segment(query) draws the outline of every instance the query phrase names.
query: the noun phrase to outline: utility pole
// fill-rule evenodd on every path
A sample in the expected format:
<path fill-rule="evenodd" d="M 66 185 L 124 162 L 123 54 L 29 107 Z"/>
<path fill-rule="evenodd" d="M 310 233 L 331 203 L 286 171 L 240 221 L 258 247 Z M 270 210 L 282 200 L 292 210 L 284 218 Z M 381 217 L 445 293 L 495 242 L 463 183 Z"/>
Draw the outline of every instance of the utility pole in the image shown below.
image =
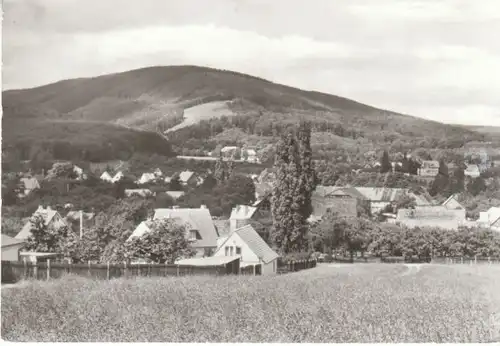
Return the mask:
<path fill-rule="evenodd" d="M 80 210 L 80 239 L 82 239 L 83 235 L 83 210 Z"/>

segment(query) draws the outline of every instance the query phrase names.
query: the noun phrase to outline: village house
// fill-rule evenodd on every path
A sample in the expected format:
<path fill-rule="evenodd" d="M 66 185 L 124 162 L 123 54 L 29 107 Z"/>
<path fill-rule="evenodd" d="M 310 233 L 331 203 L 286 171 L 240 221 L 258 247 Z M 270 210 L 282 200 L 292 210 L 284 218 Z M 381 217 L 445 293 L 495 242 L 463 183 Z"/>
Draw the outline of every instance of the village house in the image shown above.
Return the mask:
<path fill-rule="evenodd" d="M 76 177 L 76 180 L 85 180 L 87 179 L 87 175 L 85 174 L 83 169 L 80 167 L 76 165 L 73 165 L 73 171 Z"/>
<path fill-rule="evenodd" d="M 198 185 L 199 183 L 198 177 L 196 173 L 192 171 L 184 171 L 179 174 L 179 179 L 182 185 L 187 186 L 191 186 L 193 187 Z"/>
<path fill-rule="evenodd" d="M 236 146 L 226 146 L 221 149 L 221 155 L 225 158 L 232 158 L 237 150 L 240 149 Z"/>
<path fill-rule="evenodd" d="M 100 179 L 107 182 L 113 182 L 113 177 L 106 171 L 101 174 Z"/>
<path fill-rule="evenodd" d="M 476 178 L 480 176 L 481 173 L 478 165 L 474 164 L 468 164 L 465 170 L 464 171 L 464 175 L 472 178 Z"/>
<path fill-rule="evenodd" d="M 56 228 L 67 226 L 67 224 L 61 216 L 57 210 L 53 210 L 49 205 L 46 209 L 42 206 L 39 207 L 32 216 L 39 215 L 43 217 L 45 222 L 46 227 L 51 228 Z M 17 239 L 26 240 L 31 234 L 31 229 L 32 225 L 29 219 L 19 233 L 14 237 Z"/>
<path fill-rule="evenodd" d="M 2 233 L 1 236 L 1 260 L 4 261 L 16 261 L 16 262 L 20 260 L 20 253 L 26 244 L 25 240 L 17 239 L 11 237 L 7 235 Z"/>
<path fill-rule="evenodd" d="M 122 171 L 118 171 L 113 177 L 111 181 L 113 183 L 115 183 L 122 179 L 124 177 L 124 173 Z"/>
<path fill-rule="evenodd" d="M 479 218 L 477 222 L 478 226 L 490 229 L 495 231 L 499 231 L 500 233 L 500 207 L 492 207 L 485 212 L 480 212 L 480 214 Z"/>
<path fill-rule="evenodd" d="M 249 224 L 250 220 L 255 219 L 260 215 L 260 212 L 258 206 L 237 205 L 237 206 L 233 208 L 229 219 L 230 223 L 230 230 L 231 232 L 248 224 Z"/>
<path fill-rule="evenodd" d="M 333 210 L 342 216 L 348 216 L 357 217 L 359 212 L 365 209 L 369 214 L 370 208 L 370 201 L 366 199 L 366 197 L 354 188 L 349 187 L 327 186 L 318 185 L 313 192 L 311 200 L 313 209 L 311 217 L 311 221 L 319 220 L 326 214 L 329 209 Z"/>
<path fill-rule="evenodd" d="M 421 167 L 417 169 L 417 174 L 420 176 L 435 177 L 439 172 L 439 162 L 435 160 L 423 160 L 421 163 Z"/>
<path fill-rule="evenodd" d="M 417 206 L 413 209 L 399 209 L 397 213 L 396 224 L 403 225 L 409 228 L 422 227 L 436 227 L 449 230 L 458 230 L 459 227 L 467 225 L 466 218 L 466 209 L 449 209 L 443 205 L 439 205 L 437 206 Z"/>
<path fill-rule="evenodd" d="M 452 195 L 445 201 L 441 204 L 444 206 L 448 209 L 452 210 L 455 209 L 461 209 L 465 210 L 465 207 L 461 204 L 459 202 L 456 194 Z"/>
<path fill-rule="evenodd" d="M 257 153 L 255 149 L 254 149 L 249 148 L 244 150 L 246 158 L 246 161 L 252 163 L 260 163 Z"/>
<path fill-rule="evenodd" d="M 127 197 L 135 196 L 144 197 L 144 198 L 153 196 L 156 194 L 149 189 L 125 189 L 124 192 Z"/>
<path fill-rule="evenodd" d="M 20 179 L 24 186 L 24 190 L 22 193 L 22 197 L 27 196 L 35 190 L 40 189 L 40 185 L 38 179 L 34 177 L 25 177 Z"/>
<path fill-rule="evenodd" d="M 354 187 L 366 200 L 370 201 L 370 209 L 371 215 L 375 215 L 381 211 L 389 205 L 394 205 L 397 200 L 407 195 L 414 198 L 417 206 L 427 206 L 432 205 L 432 201 L 428 200 L 425 196 L 421 195 L 417 195 L 409 192 L 409 189 L 396 188 L 374 187 Z"/>
<path fill-rule="evenodd" d="M 278 259 L 279 255 L 269 247 L 269 246 L 255 230 L 251 225 L 247 225 L 232 232 L 226 237 L 220 239 L 220 244 L 215 252 L 214 257 L 233 256 L 241 256 L 240 266 L 261 264 L 262 268 L 261 275 L 271 275 L 277 273 L 278 265 Z"/>
<path fill-rule="evenodd" d="M 140 185 L 148 183 L 156 180 L 157 178 L 154 173 L 143 173 L 140 178 L 135 182 Z"/>
<path fill-rule="evenodd" d="M 155 209 L 153 219 L 144 221 L 137 227 L 129 238 L 129 240 L 135 237 L 140 237 L 144 234 L 151 231 L 151 226 L 152 220 L 164 219 L 171 219 L 178 222 L 186 227 L 186 238 L 193 241 L 192 246 L 196 253 L 195 257 L 199 257 L 210 256 L 216 250 L 218 234 L 209 211 L 205 205 L 197 209 L 193 208 Z"/>
<path fill-rule="evenodd" d="M 175 201 L 184 195 L 186 193 L 183 191 L 166 191 L 165 193 L 169 196 Z"/>

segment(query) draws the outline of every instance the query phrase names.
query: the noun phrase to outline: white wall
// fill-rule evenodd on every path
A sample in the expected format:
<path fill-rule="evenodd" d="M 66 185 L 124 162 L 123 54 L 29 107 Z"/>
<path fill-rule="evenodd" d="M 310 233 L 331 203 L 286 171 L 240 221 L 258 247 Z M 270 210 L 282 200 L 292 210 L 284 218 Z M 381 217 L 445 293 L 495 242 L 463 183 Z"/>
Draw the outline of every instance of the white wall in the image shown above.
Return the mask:
<path fill-rule="evenodd" d="M 15 244 L 17 245 L 13 245 L 1 248 L 1 260 L 4 261 L 20 261 L 19 254 L 20 251 L 25 244 Z"/>

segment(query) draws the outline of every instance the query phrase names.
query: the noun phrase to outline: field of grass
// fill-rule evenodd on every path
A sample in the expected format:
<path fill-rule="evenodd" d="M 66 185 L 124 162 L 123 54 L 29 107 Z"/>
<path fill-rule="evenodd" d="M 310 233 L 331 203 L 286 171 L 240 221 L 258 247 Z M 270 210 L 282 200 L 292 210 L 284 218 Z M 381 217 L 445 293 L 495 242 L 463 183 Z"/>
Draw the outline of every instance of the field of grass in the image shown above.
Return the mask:
<path fill-rule="evenodd" d="M 430 265 L 410 268 L 400 265 L 366 264 L 368 265 L 324 265 L 311 270 L 275 277 L 200 277 L 121 279 L 105 282 L 69 276 L 60 281 L 31 283 L 17 288 L 2 288 L 2 339 L 12 341 L 55 341 L 78 342 L 84 341 L 177 342 L 329 342 L 479 342 L 500 341 L 500 304 L 500 266 Z"/>

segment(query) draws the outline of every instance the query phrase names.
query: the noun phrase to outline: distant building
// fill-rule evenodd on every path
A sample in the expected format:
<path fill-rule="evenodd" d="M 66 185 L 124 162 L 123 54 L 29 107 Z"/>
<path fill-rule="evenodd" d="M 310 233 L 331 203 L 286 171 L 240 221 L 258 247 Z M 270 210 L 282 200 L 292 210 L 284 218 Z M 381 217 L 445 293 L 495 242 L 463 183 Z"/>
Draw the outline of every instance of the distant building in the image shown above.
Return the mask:
<path fill-rule="evenodd" d="M 480 176 L 480 172 L 481 173 L 478 165 L 474 164 L 469 164 L 464 171 L 464 175 L 472 178 L 476 178 Z"/>
<path fill-rule="evenodd" d="M 229 158 L 233 157 L 235 153 L 239 148 L 240 147 L 234 146 L 226 146 L 221 149 L 221 155 L 224 157 Z"/>
<path fill-rule="evenodd" d="M 441 204 L 446 207 L 448 209 L 461 209 L 465 210 L 465 207 L 459 203 L 458 198 L 457 200 L 457 195 L 451 195 L 446 201 Z"/>
<path fill-rule="evenodd" d="M 114 183 L 118 182 L 120 180 L 124 177 L 124 175 L 122 171 L 118 171 L 112 179 L 112 181 L 110 182 Z"/>
<path fill-rule="evenodd" d="M 496 231 L 500 231 L 500 207 L 491 207 L 488 211 L 484 212 L 480 212 L 479 220 L 477 221 L 478 225 L 479 226 L 487 228 Z"/>
<path fill-rule="evenodd" d="M 199 184 L 198 178 L 195 172 L 189 171 L 184 171 L 179 174 L 179 179 L 182 185 L 191 186 L 195 186 Z"/>
<path fill-rule="evenodd" d="M 157 179 L 157 176 L 153 173 L 143 173 L 140 178 L 140 179 L 136 181 L 136 183 L 141 185 L 144 184 L 151 182 Z"/>
<path fill-rule="evenodd" d="M 125 191 L 124 192 L 127 197 L 135 196 L 144 197 L 144 198 L 156 195 L 150 190 L 148 189 L 125 189 Z"/>
<path fill-rule="evenodd" d="M 258 211 L 258 206 L 237 205 L 237 206 L 233 208 L 229 219 L 230 223 L 230 230 L 231 232 L 235 230 L 248 224 L 253 218 L 257 217 Z"/>
<path fill-rule="evenodd" d="M 20 179 L 24 186 L 23 196 L 27 196 L 32 192 L 35 190 L 40 189 L 40 185 L 38 179 L 34 178 L 35 177 L 31 177 L 29 178 L 22 178 Z"/>
<path fill-rule="evenodd" d="M 458 228 L 466 224 L 466 213 L 465 209 L 448 209 L 446 206 L 440 205 L 438 206 L 418 206 L 413 209 L 399 209 L 396 218 L 396 223 L 410 228 L 421 227 L 436 227 L 451 230 L 458 230 Z"/>
<path fill-rule="evenodd" d="M 113 178 L 106 170 L 105 172 L 101 174 L 100 179 L 107 182 L 113 182 Z"/>
<path fill-rule="evenodd" d="M 354 188 L 334 186 L 324 186 L 318 185 L 312 195 L 312 204 L 313 210 L 312 217 L 315 221 L 321 219 L 327 212 L 330 209 L 342 216 L 350 216 L 354 217 L 358 216 L 358 208 L 364 208 L 368 213 L 370 210 L 370 201 L 362 194 Z"/>
<path fill-rule="evenodd" d="M 1 236 L 1 257 L 2 261 L 16 261 L 16 262 L 20 260 L 20 251 L 24 248 L 26 244 L 26 240 L 16 239 L 11 237 L 7 235 L 2 233 Z"/>
<path fill-rule="evenodd" d="M 396 188 L 374 187 L 354 187 L 357 191 L 363 195 L 365 199 L 370 201 L 370 206 L 371 214 L 374 215 L 378 213 L 382 210 L 389 205 L 394 205 L 396 201 L 406 195 L 414 198 L 417 206 L 425 206 L 432 205 L 432 201 L 428 200 L 424 195 L 419 195 L 409 192 L 409 189 Z"/>
<path fill-rule="evenodd" d="M 49 207 L 45 208 L 43 206 L 39 206 L 32 216 L 39 215 L 43 217 L 47 227 L 51 227 L 56 228 L 67 226 L 67 224 L 58 212 L 54 210 Z M 29 219 L 22 229 L 15 237 L 17 239 L 26 240 L 31 234 L 31 229 L 32 225 Z"/>
<path fill-rule="evenodd" d="M 209 210 L 204 206 L 198 209 L 191 208 L 155 209 L 153 220 L 169 218 L 179 223 L 186 227 L 186 238 L 193 241 L 192 246 L 196 253 L 195 257 L 201 257 L 208 256 L 216 250 L 218 234 L 211 217 Z M 140 237 L 144 234 L 151 231 L 151 219 L 143 222 L 137 227 L 129 238 L 129 240 L 135 237 Z"/>
<path fill-rule="evenodd" d="M 241 258 L 240 266 L 261 264 L 262 268 L 262 275 L 271 275 L 277 273 L 279 255 L 269 247 L 269 246 L 260 236 L 251 225 L 246 225 L 229 234 L 220 244 L 215 252 L 214 257 L 236 256 L 240 256 Z"/>
<path fill-rule="evenodd" d="M 165 193 L 173 199 L 174 201 L 178 199 L 184 195 L 186 193 L 183 191 L 166 191 Z"/>
<path fill-rule="evenodd" d="M 421 167 L 417 170 L 417 174 L 420 176 L 425 176 L 432 177 L 436 176 L 439 172 L 439 162 L 435 160 L 425 160 L 421 162 Z"/>

